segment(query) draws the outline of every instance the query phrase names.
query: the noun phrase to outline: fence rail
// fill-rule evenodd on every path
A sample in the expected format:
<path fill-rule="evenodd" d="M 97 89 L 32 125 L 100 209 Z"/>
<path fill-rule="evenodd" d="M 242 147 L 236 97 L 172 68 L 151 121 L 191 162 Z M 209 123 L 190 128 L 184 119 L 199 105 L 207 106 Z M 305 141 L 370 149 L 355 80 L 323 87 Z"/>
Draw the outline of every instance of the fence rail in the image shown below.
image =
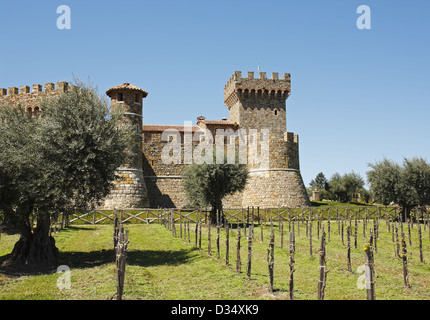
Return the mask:
<path fill-rule="evenodd" d="M 401 212 L 401 208 L 397 206 L 358 206 L 330 207 L 283 208 L 261 208 L 257 207 L 239 208 L 227 208 L 223 210 L 226 220 L 231 223 L 248 223 L 252 220 L 259 223 L 276 222 L 281 223 L 282 221 L 297 222 L 313 221 L 332 220 L 355 220 L 380 219 L 393 221 L 398 219 Z M 173 208 L 167 209 L 103 209 L 95 210 L 85 213 L 75 213 L 67 215 L 62 214 L 52 223 L 56 226 L 64 226 L 80 224 L 100 224 L 113 223 L 117 215 L 122 223 L 143 223 L 148 224 L 159 223 L 163 223 L 167 218 L 172 219 L 176 222 L 186 221 L 192 223 L 202 222 L 207 223 L 210 211 L 206 209 L 189 210 Z M 414 207 L 411 212 L 414 220 L 420 219 L 428 224 L 430 217 L 430 207 Z"/>

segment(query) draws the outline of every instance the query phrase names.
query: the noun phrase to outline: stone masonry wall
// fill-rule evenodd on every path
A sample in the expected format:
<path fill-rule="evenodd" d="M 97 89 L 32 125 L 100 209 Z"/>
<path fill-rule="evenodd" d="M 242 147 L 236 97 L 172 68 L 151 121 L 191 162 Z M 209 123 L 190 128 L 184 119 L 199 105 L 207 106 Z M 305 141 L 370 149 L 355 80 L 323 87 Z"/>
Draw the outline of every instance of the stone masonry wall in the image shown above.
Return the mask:
<path fill-rule="evenodd" d="M 310 205 L 309 200 L 300 172 L 293 169 L 288 169 L 284 170 L 264 171 L 251 171 L 249 181 L 243 195 L 242 207 L 252 206 L 258 206 L 262 208 L 287 207 L 306 207 Z"/>
<path fill-rule="evenodd" d="M 68 83 L 63 81 L 61 82 L 57 82 L 57 90 L 54 83 L 44 83 L 44 91 L 41 84 L 33 84 L 31 92 L 29 86 L 11 87 L 7 89 L 3 88 L 0 88 L 0 104 L 2 101 L 11 103 L 17 105 L 23 105 L 28 112 L 32 113 L 36 113 L 40 111 L 39 103 L 40 99 L 46 96 L 54 96 L 61 92 L 65 92 L 68 88 Z"/>

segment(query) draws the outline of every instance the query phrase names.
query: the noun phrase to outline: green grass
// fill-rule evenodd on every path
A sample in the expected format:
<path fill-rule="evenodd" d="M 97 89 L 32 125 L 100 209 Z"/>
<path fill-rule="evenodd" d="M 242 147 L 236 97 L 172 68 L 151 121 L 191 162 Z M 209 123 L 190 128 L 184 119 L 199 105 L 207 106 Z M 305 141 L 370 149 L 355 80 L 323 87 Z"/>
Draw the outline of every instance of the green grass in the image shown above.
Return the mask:
<path fill-rule="evenodd" d="M 247 257 L 247 241 L 242 232 L 241 249 L 242 273 L 236 273 L 236 228 L 230 230 L 230 245 L 229 266 L 225 264 L 226 244 L 225 230 L 220 231 L 220 259 L 217 258 L 216 228 L 211 228 L 211 256 L 208 252 L 208 228 L 202 227 L 202 251 L 194 246 L 195 240 L 194 236 L 195 224 L 191 225 L 191 242 L 180 237 L 180 226 L 176 225 L 176 237 L 162 225 L 129 224 L 124 227 L 129 230 L 130 238 L 125 280 L 124 299 L 190 299 L 194 300 L 217 299 L 287 299 L 289 283 L 288 223 L 284 223 L 284 242 L 281 250 L 281 233 L 276 222 L 275 227 L 275 290 L 272 294 L 268 290 L 267 248 L 269 243 L 270 227 L 262 225 L 264 238 L 261 243 L 261 226 L 255 225 L 254 234 L 251 279 L 246 277 Z M 59 274 L 54 273 L 37 275 L 0 273 L 0 299 L 110 299 L 116 291 L 116 271 L 112 246 L 113 225 L 82 225 L 65 229 L 56 234 L 56 243 L 60 251 L 59 264 L 69 265 L 71 272 L 71 289 L 58 289 L 56 285 Z M 380 234 L 377 244 L 379 249 L 375 254 L 375 268 L 378 276 L 376 280 L 376 296 L 377 300 L 430 299 L 430 251 L 429 230 L 423 231 L 424 263 L 419 260 L 417 225 L 412 230 L 412 246 L 408 245 L 408 257 L 411 288 L 403 288 L 402 260 L 395 256 L 395 245 L 384 221 L 380 219 Z M 369 228 L 364 238 L 362 220 L 358 226 L 358 246 L 354 249 L 354 237 L 351 238 L 352 272 L 347 270 L 346 257 L 346 247 L 342 245 L 337 222 L 331 220 L 330 237 L 326 249 L 328 273 L 325 300 L 366 300 L 366 291 L 357 288 L 357 281 L 362 274 L 357 272 L 357 268 L 364 264 L 363 245 L 368 241 Z M 317 229 L 313 222 L 313 257 L 310 257 L 309 248 L 310 239 L 306 235 L 306 226 L 302 223 L 299 230 L 295 224 L 296 242 L 294 284 L 294 299 L 305 300 L 317 299 L 317 286 L 319 269 Z M 0 258 L 10 253 L 19 236 L 3 234 L 0 243 Z M 407 237 L 407 226 L 403 225 Z M 327 221 L 324 229 L 328 230 Z M 344 238 L 346 244 L 346 227 Z"/>
<path fill-rule="evenodd" d="M 311 206 L 314 207 L 359 207 L 368 206 L 366 207 L 374 206 L 371 204 L 366 204 L 358 202 L 352 202 L 346 203 L 335 201 L 311 201 Z"/>
<path fill-rule="evenodd" d="M 243 277 L 233 272 L 226 266 L 216 263 L 185 242 L 172 236 L 171 232 L 159 225 L 127 225 L 130 235 L 130 241 L 126 269 L 124 299 L 258 299 L 261 289 L 252 281 L 244 281 Z M 112 225 L 70 227 L 56 234 L 56 244 L 60 251 L 59 264 L 69 265 L 71 272 L 71 289 L 58 290 L 57 280 L 61 274 L 54 273 L 39 275 L 21 275 L 0 273 L 0 299 L 110 299 L 116 291 L 116 271 L 112 241 L 113 229 Z M 0 256 L 10 253 L 19 236 L 2 234 Z"/>

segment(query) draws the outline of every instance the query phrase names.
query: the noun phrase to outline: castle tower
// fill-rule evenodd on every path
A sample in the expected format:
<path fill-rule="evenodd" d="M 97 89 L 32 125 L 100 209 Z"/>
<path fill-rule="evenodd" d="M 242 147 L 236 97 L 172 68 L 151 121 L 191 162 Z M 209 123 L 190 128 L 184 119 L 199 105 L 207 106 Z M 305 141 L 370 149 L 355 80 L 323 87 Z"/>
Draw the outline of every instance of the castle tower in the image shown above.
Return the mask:
<path fill-rule="evenodd" d="M 290 94 L 291 86 L 290 74 L 285 73 L 280 80 L 278 73 L 272 73 L 271 79 L 266 78 L 266 72 L 259 72 L 259 78 L 254 78 L 254 72 L 248 72 L 247 77 L 243 79 L 241 71 L 235 71 L 224 87 L 224 98 L 225 104 L 229 110 L 229 120 L 238 124 L 241 129 L 246 129 L 249 135 L 253 130 L 257 132 L 257 136 L 248 137 L 248 166 L 250 170 L 250 178 L 242 197 L 242 206 L 278 207 L 276 206 L 300 207 L 309 206 L 310 202 L 300 173 L 298 145 L 298 136 L 286 130 L 286 100 Z"/>
<path fill-rule="evenodd" d="M 149 94 L 140 88 L 127 83 L 108 89 L 106 93 L 111 99 L 111 110 L 120 104 L 124 109 L 124 116 L 133 129 L 134 137 L 132 144 L 127 148 L 128 155 L 123 165 L 118 170 L 119 181 L 114 181 L 115 185 L 110 195 L 105 199 L 105 208 L 142 208 L 149 207 L 149 202 L 147 190 L 144 179 L 142 167 L 143 162 L 142 145 L 142 109 L 143 99 Z"/>

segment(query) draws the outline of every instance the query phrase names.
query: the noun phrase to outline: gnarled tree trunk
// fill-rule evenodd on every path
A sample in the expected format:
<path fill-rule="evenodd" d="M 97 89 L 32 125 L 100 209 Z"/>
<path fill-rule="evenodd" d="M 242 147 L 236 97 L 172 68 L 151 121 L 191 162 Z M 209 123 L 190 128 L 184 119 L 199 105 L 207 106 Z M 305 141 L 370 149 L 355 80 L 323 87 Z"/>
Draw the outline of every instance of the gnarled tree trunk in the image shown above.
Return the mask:
<path fill-rule="evenodd" d="M 223 225 L 224 223 L 225 217 L 223 212 L 222 201 L 222 200 L 218 201 L 217 201 L 211 204 L 212 207 L 210 215 L 210 223 L 213 225 Z"/>
<path fill-rule="evenodd" d="M 55 245 L 55 240 L 49 233 L 50 222 L 49 218 L 38 218 L 36 229 L 32 232 L 28 221 L 21 224 L 21 237 L 15 245 L 11 255 L 10 261 L 12 264 L 23 265 L 34 267 L 52 267 L 57 264 L 58 250 Z"/>

